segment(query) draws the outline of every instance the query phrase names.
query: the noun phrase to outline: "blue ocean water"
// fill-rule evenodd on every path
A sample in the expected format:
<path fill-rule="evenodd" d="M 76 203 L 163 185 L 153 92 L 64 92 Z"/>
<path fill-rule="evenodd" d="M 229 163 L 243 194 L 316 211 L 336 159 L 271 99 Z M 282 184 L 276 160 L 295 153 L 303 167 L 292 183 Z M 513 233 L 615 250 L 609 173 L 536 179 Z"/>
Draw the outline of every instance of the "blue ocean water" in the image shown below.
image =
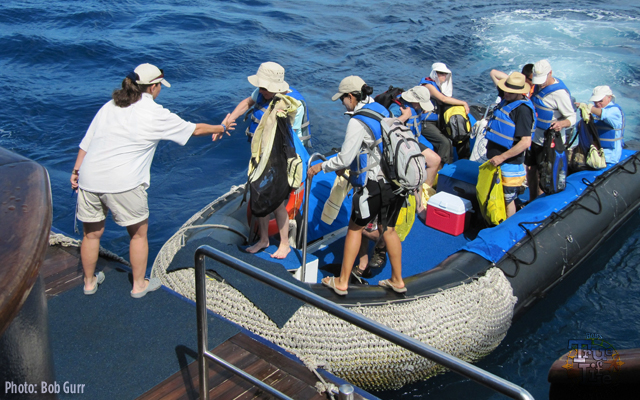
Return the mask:
<path fill-rule="evenodd" d="M 80 141 L 96 112 L 131 69 L 146 61 L 162 67 L 173 87 L 163 90 L 157 101 L 189 121 L 216 124 L 254 89 L 246 79 L 264 61 L 277 61 L 286 68 L 286 80 L 306 97 L 310 110 L 314 149 L 323 152 L 341 144 L 346 122 L 341 104 L 329 101 L 343 76 L 358 74 L 379 93 L 389 85 L 411 87 L 430 72 L 431 63 L 442 60 L 453 70 L 454 96 L 475 104 L 488 104 L 497 94 L 487 73 L 494 67 L 509 72 L 542 58 L 550 59 L 555 74 L 565 81 L 578 101 L 586 101 L 595 85 L 610 84 L 627 117 L 626 138 L 640 139 L 640 5 L 617 0 L 604 3 L 584 0 L 571 2 L 471 0 L 466 2 L 409 0 L 402 2 L 352 0 L 348 3 L 336 0 L 298 1 L 134 1 L 4 0 L 0 6 L 0 145 L 44 164 L 51 176 L 55 227 L 73 233 L 75 200 L 68 182 Z M 640 347 L 640 311 L 635 300 L 639 289 L 638 242 L 639 228 L 618 239 L 624 248 L 612 258 L 598 261 L 597 272 L 564 297 L 543 302 L 544 306 L 516 323 L 513 334 L 481 365 L 522 385 L 539 398 L 547 397 L 546 373 L 551 362 L 565 351 L 567 341 L 597 332 L 617 347 Z M 163 141 L 157 148 L 149 191 L 150 219 L 150 265 L 164 242 L 195 212 L 245 179 L 250 149 L 241 125 L 234 135 L 214 144 L 207 138 L 192 138 L 185 147 Z M 451 374 L 382 395 L 387 398 L 457 398 L 472 391 L 478 399 L 492 397 L 477 385 Z M 127 258 L 128 235 L 109 220 L 102 246 Z"/>

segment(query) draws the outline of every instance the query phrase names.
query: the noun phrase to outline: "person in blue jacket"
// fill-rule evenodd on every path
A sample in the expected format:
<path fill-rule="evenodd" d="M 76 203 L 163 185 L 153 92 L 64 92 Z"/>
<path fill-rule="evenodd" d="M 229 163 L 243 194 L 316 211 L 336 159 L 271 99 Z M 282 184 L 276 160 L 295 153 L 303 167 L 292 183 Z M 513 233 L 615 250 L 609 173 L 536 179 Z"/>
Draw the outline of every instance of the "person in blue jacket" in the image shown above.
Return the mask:
<path fill-rule="evenodd" d="M 526 173 L 524 162 L 524 155 L 531 143 L 531 136 L 535 129 L 535 107 L 526 96 L 531 88 L 524 75 L 515 71 L 506 78 L 498 81 L 498 88 L 503 91 L 503 99 L 494 111 L 492 116 L 487 125 L 486 133 L 487 143 L 487 157 L 492 165 L 501 167 L 503 182 L 505 205 L 507 218 L 515 214 L 516 210 L 514 201 L 517 197 L 519 188 L 525 181 Z"/>
<path fill-rule="evenodd" d="M 595 87 L 589 100 L 595 105 L 586 108 L 590 110 L 598 131 L 602 149 L 603 148 L 606 162 L 609 164 L 617 163 L 620 159 L 622 151 L 625 125 L 625 119 L 623 110 L 619 105 L 615 103 L 615 98 L 610 87 L 605 85 Z M 581 104 L 575 103 L 579 106 Z"/>

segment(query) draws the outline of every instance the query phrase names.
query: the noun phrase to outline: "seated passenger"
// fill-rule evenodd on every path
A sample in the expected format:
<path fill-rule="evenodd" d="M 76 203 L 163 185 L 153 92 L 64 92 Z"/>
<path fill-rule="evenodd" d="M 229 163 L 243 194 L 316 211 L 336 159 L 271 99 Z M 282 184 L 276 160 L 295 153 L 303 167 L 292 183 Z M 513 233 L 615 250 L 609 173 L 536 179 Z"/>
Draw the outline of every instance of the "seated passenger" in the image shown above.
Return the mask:
<path fill-rule="evenodd" d="M 248 81 L 256 88 L 251 96 L 240 102 L 235 109 L 226 120 L 233 121 L 253 106 L 251 126 L 247 129 L 248 136 L 253 136 L 262 116 L 265 112 L 276 94 L 285 94 L 297 100 L 300 96 L 298 92 L 291 88 L 284 79 L 285 71 L 283 67 L 273 62 L 266 62 L 261 64 L 256 74 L 248 77 Z M 274 212 L 280 238 L 280 244 L 276 252 L 270 256 L 273 258 L 282 259 L 286 257 L 290 251 L 288 236 L 289 232 L 289 218 L 286 208 L 286 198 Z M 255 253 L 269 246 L 268 227 L 270 216 L 258 217 L 259 241 L 245 250 L 250 253 Z M 300 138 L 303 127 L 303 116 L 307 114 L 302 101 L 296 112 L 295 120 L 292 128 Z"/>
<path fill-rule="evenodd" d="M 535 128 L 535 108 L 531 101 L 526 98 L 526 93 L 529 93 L 530 85 L 526 83 L 524 74 L 514 72 L 505 79 L 499 81 L 498 86 L 503 92 L 504 96 L 502 101 L 495 110 L 487 126 L 486 137 L 488 141 L 487 146 L 487 157 L 492 165 L 501 167 L 502 172 L 506 213 L 507 218 L 516 213 L 516 207 L 514 201 L 517 197 L 519 188 L 524 182 L 526 175 L 524 163 L 524 154 L 531 144 L 531 136 Z"/>
<path fill-rule="evenodd" d="M 530 85 L 530 91 L 526 95 L 527 98 L 531 98 L 532 94 L 533 94 L 534 86 L 531 80 L 533 73 L 533 68 L 534 64 L 527 64 L 522 67 L 521 73 L 526 77 L 526 83 Z M 490 76 L 497 88 L 499 81 L 507 78 L 508 74 L 498 70 L 494 69 L 490 71 Z M 503 98 L 503 94 L 502 90 L 498 88 L 500 98 Z"/>
<path fill-rule="evenodd" d="M 333 101 L 340 99 L 348 112 L 353 116 L 349 121 L 343 144 L 337 156 L 308 169 L 308 177 L 312 177 L 321 171 L 328 172 L 335 171 L 340 174 L 349 167 L 350 173 L 350 181 L 354 187 L 353 206 L 345 242 L 344 256 L 339 277 L 325 277 L 321 283 L 330 287 L 339 295 L 346 295 L 353 267 L 360 248 L 364 227 L 377 216 L 379 224 L 384 226 L 383 234 L 391 261 L 392 269 L 392 278 L 379 281 L 379 285 L 401 293 L 407 292 L 401 274 L 402 245 L 394 227 L 404 201 L 403 197 L 394 194 L 392 184 L 387 181 L 375 159 L 382 159 L 381 145 L 374 145 L 381 135 L 380 121 L 362 115 L 352 115 L 358 110 L 365 107 L 388 117 L 388 110 L 368 96 L 374 91 L 359 76 L 350 76 L 342 79 L 337 93 L 332 97 Z"/>
<path fill-rule="evenodd" d="M 463 106 L 467 115 L 469 112 L 469 106 L 465 101 L 459 100 L 452 97 L 453 86 L 452 85 L 452 73 L 444 63 L 434 63 L 429 77 L 423 78 L 420 82 L 421 85 L 426 86 L 429 91 L 434 107 L 433 111 L 424 115 L 422 134 L 428 141 L 434 145 L 434 149 L 441 158 L 442 163 L 448 164 L 453 161 L 452 144 L 450 140 L 443 134 L 439 124 L 440 115 L 443 114 L 447 105 L 456 105 Z"/>
<path fill-rule="evenodd" d="M 607 164 L 614 164 L 618 162 L 621 156 L 624 138 L 625 119 L 623 111 L 619 105 L 615 103 L 615 98 L 609 86 L 596 86 L 589 101 L 594 103 L 593 107 L 586 106 L 591 112 L 600 137 L 601 147 L 603 148 Z M 580 102 L 575 104 L 580 107 Z"/>
<path fill-rule="evenodd" d="M 421 121 L 424 115 L 434 110 L 434 107 L 430 100 L 430 94 L 427 88 L 420 86 L 416 86 L 398 96 L 397 101 L 392 103 L 389 108 L 390 113 L 408 126 L 419 141 L 421 137 L 426 142 L 419 142 L 419 145 L 426 162 L 426 182 L 429 188 L 433 186 L 440 163 L 441 159 L 432 149 L 433 145 L 421 136 L 422 132 L 422 126 Z M 407 109 L 412 113 L 404 115 L 401 109 Z"/>
<path fill-rule="evenodd" d="M 247 136 L 252 137 L 265 111 L 268 107 L 273 97 L 273 93 L 267 90 L 262 83 L 267 83 L 274 79 L 284 81 L 284 68 L 278 64 L 273 62 L 267 62 L 260 65 L 257 75 L 248 77 L 249 82 L 256 88 L 250 96 L 240 102 L 233 111 L 222 123 L 226 125 L 228 121 L 234 121 L 243 114 L 249 110 L 251 117 L 251 122 L 246 131 Z M 310 146 L 310 138 L 308 112 L 307 103 L 300 93 L 295 89 L 287 85 L 282 93 L 292 97 L 302 103 L 302 107 L 299 108 L 293 125 L 293 129 L 305 146 Z"/>

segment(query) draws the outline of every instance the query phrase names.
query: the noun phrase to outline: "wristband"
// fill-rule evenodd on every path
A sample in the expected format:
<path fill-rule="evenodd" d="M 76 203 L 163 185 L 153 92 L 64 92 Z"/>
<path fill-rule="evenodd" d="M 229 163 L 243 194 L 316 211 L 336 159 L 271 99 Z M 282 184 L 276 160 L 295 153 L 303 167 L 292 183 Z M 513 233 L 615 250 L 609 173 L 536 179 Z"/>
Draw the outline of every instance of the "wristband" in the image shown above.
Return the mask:
<path fill-rule="evenodd" d="M 223 124 L 220 125 L 223 127 L 224 131 L 222 132 L 226 132 L 227 130 L 226 126 Z"/>
<path fill-rule="evenodd" d="M 72 170 L 72 175 L 79 175 L 79 170 L 75 169 Z"/>

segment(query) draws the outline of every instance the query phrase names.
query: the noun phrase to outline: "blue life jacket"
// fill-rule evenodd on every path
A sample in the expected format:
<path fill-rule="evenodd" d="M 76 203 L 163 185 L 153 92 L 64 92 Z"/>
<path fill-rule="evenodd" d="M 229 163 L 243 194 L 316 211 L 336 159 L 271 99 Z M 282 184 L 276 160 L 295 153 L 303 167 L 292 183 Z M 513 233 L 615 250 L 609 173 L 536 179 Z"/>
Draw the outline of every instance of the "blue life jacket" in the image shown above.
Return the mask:
<path fill-rule="evenodd" d="M 625 117 L 624 113 L 622 109 L 618 104 L 613 103 L 606 106 L 606 108 L 615 107 L 619 109 L 622 115 L 622 127 L 619 129 L 615 129 L 613 128 L 603 121 L 596 114 L 592 114 L 594 119 L 594 123 L 597 128 L 601 144 L 601 147 L 609 149 L 615 149 L 615 141 L 623 140 L 624 135 L 625 123 Z"/>
<path fill-rule="evenodd" d="M 349 181 L 355 187 L 364 187 L 367 182 L 367 172 L 376 166 L 380 165 L 380 160 L 383 151 L 382 142 L 382 129 L 379 121 L 367 116 L 358 114 L 357 110 L 352 117 L 364 123 L 367 131 L 371 132 L 376 142 L 370 147 L 363 142 L 359 153 L 350 165 L 350 174 Z M 380 114 L 385 118 L 389 118 L 391 113 L 381 104 L 374 102 L 363 106 L 362 109 L 368 109 L 376 112 Z M 380 153 L 374 152 L 377 144 Z"/>
<path fill-rule="evenodd" d="M 419 116 L 415 109 L 408 103 L 402 99 L 401 100 L 401 95 L 398 95 L 395 102 L 399 108 L 405 106 L 409 108 L 411 112 L 411 117 L 405 122 L 405 126 L 409 127 L 417 139 L 421 136 L 422 123 L 423 117 L 422 112 Z M 398 117 L 401 115 L 392 115 Z"/>
<path fill-rule="evenodd" d="M 549 128 L 552 122 L 554 110 L 544 104 L 543 99 L 549 94 L 558 90 L 566 90 L 570 97 L 571 95 L 569 90 L 566 86 L 559 78 L 554 78 L 559 81 L 540 90 L 539 91 L 539 86 L 537 86 L 531 99 L 535 107 L 536 115 L 536 127 L 545 131 Z"/>
<path fill-rule="evenodd" d="M 262 117 L 267 110 L 271 101 L 265 99 L 263 95 L 259 93 L 257 100 L 253 108 L 251 116 L 251 122 L 245 133 L 250 137 L 252 137 L 259 124 Z M 302 135 L 300 139 L 306 147 L 309 143 L 310 137 L 308 113 L 308 108 L 306 102 L 301 94 L 295 88 L 289 87 L 290 92 L 285 94 L 303 103 L 304 110 L 304 114 L 301 126 L 301 131 Z"/>
<path fill-rule="evenodd" d="M 486 139 L 508 149 L 512 148 L 514 139 L 515 129 L 515 124 L 509 115 L 512 110 L 523 104 L 530 108 L 534 117 L 534 122 L 531 128 L 532 135 L 535 130 L 536 125 L 535 108 L 530 100 L 517 100 L 507 104 L 504 99 L 493 112 L 493 115 L 488 123 L 486 130 Z"/>
<path fill-rule="evenodd" d="M 437 122 L 439 118 L 439 103 L 436 99 L 432 99 L 432 104 L 434 105 L 434 109 L 432 111 L 428 112 L 422 114 L 421 119 L 422 121 L 426 121 Z M 428 77 L 421 79 L 420 84 L 424 86 L 427 85 L 433 85 L 440 93 L 441 90 L 435 81 Z"/>

